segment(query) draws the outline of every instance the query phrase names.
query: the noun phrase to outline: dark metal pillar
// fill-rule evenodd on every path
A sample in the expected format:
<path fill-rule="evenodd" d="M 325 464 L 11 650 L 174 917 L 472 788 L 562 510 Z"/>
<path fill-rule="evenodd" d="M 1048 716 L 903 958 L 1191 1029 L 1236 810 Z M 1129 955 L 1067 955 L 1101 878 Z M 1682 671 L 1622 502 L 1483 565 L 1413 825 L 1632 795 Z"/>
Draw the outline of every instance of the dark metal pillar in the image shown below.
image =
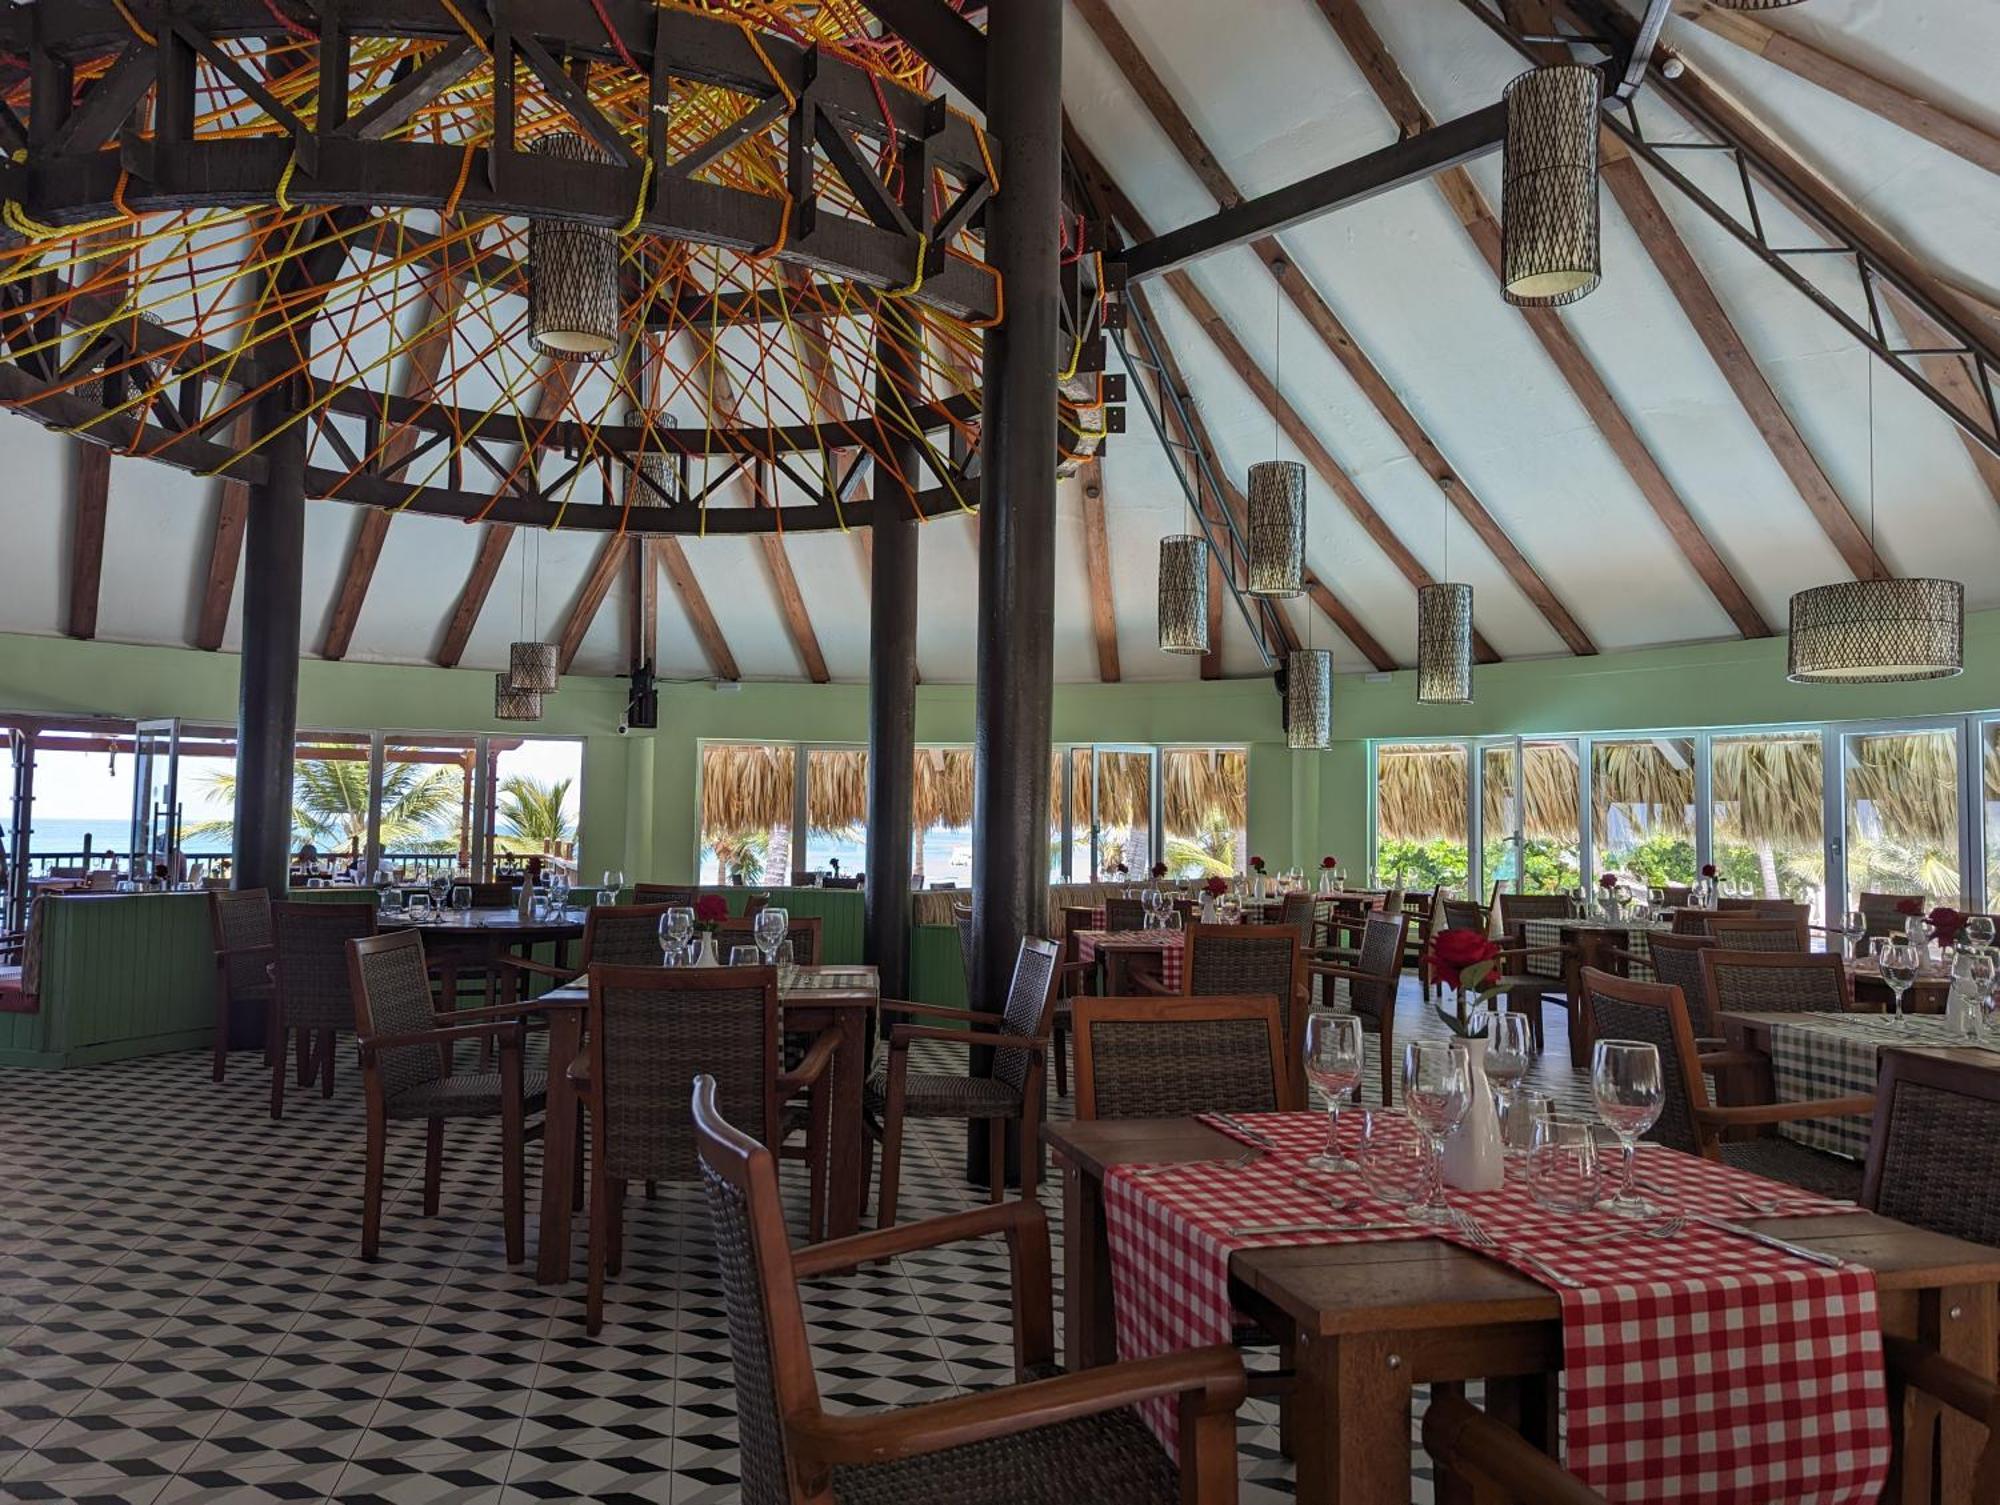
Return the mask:
<path fill-rule="evenodd" d="M 973 1007 L 992 1008 L 1003 1002 L 1021 938 L 1048 932 L 1047 912 L 1056 478 L 1058 283 L 1057 227 L 1061 192 L 1061 0 L 1010 0 L 989 10 L 987 45 L 988 130 L 1000 148 L 1000 190 L 987 210 L 986 256 L 1005 281 L 1006 322 L 987 332 L 983 357 L 982 482 L 973 849 L 974 928 Z M 978 1182 L 988 1179 L 984 1123 L 975 1122 L 968 1135 L 967 1175 Z"/>
<path fill-rule="evenodd" d="M 253 405 L 253 436 L 272 436 L 255 449 L 267 465 L 264 481 L 251 485 L 246 522 L 236 790 L 232 852 L 236 888 L 264 888 L 281 895 L 287 884 L 290 851 L 294 745 L 296 737 L 304 532 L 306 424 L 294 421 L 289 381 L 261 393 Z"/>

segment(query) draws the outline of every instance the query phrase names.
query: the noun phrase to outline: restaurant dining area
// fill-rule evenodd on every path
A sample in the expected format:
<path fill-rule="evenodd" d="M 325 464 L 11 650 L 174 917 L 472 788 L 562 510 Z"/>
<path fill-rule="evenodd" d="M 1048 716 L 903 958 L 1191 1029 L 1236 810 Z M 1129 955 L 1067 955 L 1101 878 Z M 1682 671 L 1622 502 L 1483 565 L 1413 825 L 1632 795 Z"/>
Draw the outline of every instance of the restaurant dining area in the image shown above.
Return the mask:
<path fill-rule="evenodd" d="M 2000 11 L 1969 0 L 334 0 L 23 0 L 0 11 L 0 1502 L 409 1505 L 2000 1505 L 2000 271 Z"/>

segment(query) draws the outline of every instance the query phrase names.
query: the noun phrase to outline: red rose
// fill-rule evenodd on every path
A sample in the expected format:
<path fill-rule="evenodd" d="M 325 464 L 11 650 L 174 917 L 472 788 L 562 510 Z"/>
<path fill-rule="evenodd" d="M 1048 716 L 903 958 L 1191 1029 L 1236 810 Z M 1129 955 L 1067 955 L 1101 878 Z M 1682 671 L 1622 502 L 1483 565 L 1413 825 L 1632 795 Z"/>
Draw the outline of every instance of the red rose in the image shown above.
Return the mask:
<path fill-rule="evenodd" d="M 1226 880 L 1219 876 L 1211 876 L 1204 885 L 1205 891 L 1212 896 L 1221 897 L 1227 893 L 1228 887 Z"/>
<path fill-rule="evenodd" d="M 1923 912 L 1922 900 L 1914 897 L 1907 897 L 1898 901 L 1895 907 L 1898 914 L 1909 916 L 1920 916 Z"/>
<path fill-rule="evenodd" d="M 720 923 L 729 917 L 727 901 L 720 895 L 714 894 L 706 894 L 698 897 L 695 906 L 697 923 Z"/>
<path fill-rule="evenodd" d="M 1337 858 L 1329 855 L 1322 858 L 1320 866 L 1324 870 L 1331 870 L 1338 867 Z"/>
<path fill-rule="evenodd" d="M 1167 875 L 1168 869 L 1167 865 L 1163 862 L 1156 862 L 1151 869 L 1151 876 L 1156 879 L 1163 878 Z"/>
<path fill-rule="evenodd" d="M 1448 929 L 1434 936 L 1429 946 L 1429 962 L 1432 974 L 1454 988 L 1461 986 L 1462 971 L 1475 965 L 1491 961 L 1501 953 L 1501 946 L 1478 931 L 1470 929 Z"/>
<path fill-rule="evenodd" d="M 1253 870 L 1261 874 L 1264 872 L 1266 865 L 1265 860 L 1259 856 L 1253 856 L 1250 860 L 1250 864 Z"/>
<path fill-rule="evenodd" d="M 1703 865 L 1700 870 L 1700 876 L 1704 878 L 1713 878 L 1717 877 L 1717 867 L 1712 863 Z"/>
<path fill-rule="evenodd" d="M 1951 946 L 1964 924 L 1964 915 L 1949 906 L 1937 906 L 1927 917 L 1935 937 L 1941 946 Z"/>
<path fill-rule="evenodd" d="M 1613 889 L 1618 885 L 1619 879 L 1615 873 L 1607 872 L 1601 876 L 1598 882 L 1599 886 L 1607 890 Z"/>

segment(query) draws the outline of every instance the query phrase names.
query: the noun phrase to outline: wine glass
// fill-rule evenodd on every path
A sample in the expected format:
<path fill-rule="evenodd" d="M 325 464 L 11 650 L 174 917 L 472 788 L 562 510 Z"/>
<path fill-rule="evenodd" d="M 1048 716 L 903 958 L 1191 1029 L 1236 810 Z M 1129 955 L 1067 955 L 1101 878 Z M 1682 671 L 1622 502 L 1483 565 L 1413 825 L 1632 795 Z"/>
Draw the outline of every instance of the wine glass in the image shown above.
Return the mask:
<path fill-rule="evenodd" d="M 1654 885 L 1647 890 L 1647 901 L 1649 910 L 1656 913 L 1666 906 L 1666 894 L 1664 888 Z"/>
<path fill-rule="evenodd" d="M 1881 953 L 1881 975 L 1893 994 L 1892 1016 L 1899 1021 L 1904 1017 L 1903 999 L 1916 980 L 1920 963 L 1917 947 L 1907 942 L 1892 941 Z"/>
<path fill-rule="evenodd" d="M 756 967 L 765 964 L 761 949 L 755 944 L 738 944 L 731 946 L 727 965 L 731 967 Z"/>
<path fill-rule="evenodd" d="M 1638 1217 L 1652 1216 L 1658 1209 L 1635 1190 L 1636 1140 L 1657 1121 L 1665 1102 L 1659 1049 L 1650 1042 L 1600 1039 L 1593 1048 L 1592 1089 L 1601 1120 L 1620 1138 L 1622 1161 L 1619 1191 L 1608 1206 L 1612 1212 Z"/>
<path fill-rule="evenodd" d="M 1339 1116 L 1348 1094 L 1360 1084 L 1364 1065 L 1364 1045 L 1361 1021 L 1357 1015 L 1322 1010 L 1310 1013 L 1305 1023 L 1304 1063 L 1307 1079 L 1329 1099 L 1328 1137 L 1324 1151 L 1305 1163 L 1314 1170 L 1342 1172 L 1360 1169 L 1358 1163 L 1342 1154 L 1338 1137 Z"/>
<path fill-rule="evenodd" d="M 452 886 L 450 890 L 450 899 L 452 907 L 461 923 L 469 923 L 473 906 L 473 892 L 469 885 L 461 884 Z"/>
<path fill-rule="evenodd" d="M 602 884 L 604 892 L 600 894 L 600 902 L 609 905 L 616 905 L 619 901 L 626 882 L 626 874 L 621 870 L 612 869 L 604 871 Z"/>
<path fill-rule="evenodd" d="M 1568 889 L 1568 897 L 1573 918 L 1583 918 L 1587 916 L 1588 910 L 1588 897 L 1586 892 L 1582 887 L 1578 886 Z"/>
<path fill-rule="evenodd" d="M 753 922 L 753 933 L 763 954 L 766 965 L 772 965 L 778 946 L 784 939 L 788 930 L 789 918 L 787 909 L 768 905 L 759 911 Z"/>
<path fill-rule="evenodd" d="M 1967 1036 L 1978 1036 L 1986 999 L 1991 995 L 1996 978 L 2000 973 L 2000 956 L 1991 947 L 1968 947 L 1960 952 L 1954 963 L 1954 976 L 1965 979 L 1975 991 L 1976 1011 L 1968 1014 L 1961 1020 L 1960 1031 Z"/>
<path fill-rule="evenodd" d="M 1555 1100 L 1552 1094 L 1535 1089 L 1515 1087 L 1500 1105 L 1499 1122 L 1502 1146 L 1508 1161 L 1518 1163 L 1524 1159 L 1532 1147 L 1534 1129 L 1539 1121 L 1555 1111 Z"/>
<path fill-rule="evenodd" d="M 431 877 L 428 886 L 430 902 L 437 908 L 442 909 L 449 902 L 452 885 L 449 875 L 442 874 Z"/>
<path fill-rule="evenodd" d="M 1217 908 L 1218 920 L 1224 924 L 1234 925 L 1240 922 L 1243 912 L 1243 901 L 1236 893 L 1230 893 L 1218 901 Z"/>
<path fill-rule="evenodd" d="M 659 921 L 659 933 L 664 954 L 671 959 L 684 959 L 695 928 L 695 914 L 691 907 L 675 906 L 667 909 Z"/>
<path fill-rule="evenodd" d="M 1530 1063 L 1533 1044 L 1531 1022 L 1527 1015 L 1510 1011 L 1497 1011 L 1489 1015 L 1487 1021 L 1488 1046 L 1484 1063 L 1485 1074 L 1495 1093 L 1498 1109 L 1502 1115 L 1506 1114 L 1511 1099 Z"/>
<path fill-rule="evenodd" d="M 1464 1118 L 1472 1098 L 1467 1055 L 1450 1040 L 1418 1040 L 1406 1046 L 1404 1077 L 1405 1103 L 1411 1120 L 1423 1132 L 1429 1147 L 1428 1198 L 1413 1214 L 1418 1221 L 1447 1225 L 1455 1220 L 1444 1196 L 1442 1161 L 1444 1140 Z"/>
<path fill-rule="evenodd" d="M 1847 913 L 1844 917 L 1841 932 L 1851 957 L 1858 958 L 1867 936 L 1867 917 L 1862 911 L 1856 910 Z"/>
<path fill-rule="evenodd" d="M 1996 926 L 1992 915 L 1974 914 L 1965 919 L 1964 929 L 1967 940 L 1975 948 L 1987 948 L 1992 946 L 1995 940 Z"/>

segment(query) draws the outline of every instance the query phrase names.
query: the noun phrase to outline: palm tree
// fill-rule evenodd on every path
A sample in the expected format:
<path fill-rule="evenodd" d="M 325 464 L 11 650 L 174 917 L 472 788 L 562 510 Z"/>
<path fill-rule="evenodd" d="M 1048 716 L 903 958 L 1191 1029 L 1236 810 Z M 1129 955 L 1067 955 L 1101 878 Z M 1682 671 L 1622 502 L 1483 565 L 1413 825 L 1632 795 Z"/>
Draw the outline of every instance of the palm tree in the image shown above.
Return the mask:
<path fill-rule="evenodd" d="M 369 803 L 368 766 L 360 759 L 302 759 L 295 763 L 292 818 L 294 837 L 332 851 L 357 850 L 366 842 Z M 384 764 L 380 832 L 383 847 L 417 845 L 457 846 L 454 833 L 438 830 L 445 818 L 455 814 L 463 799 L 464 769 L 451 765 L 425 769 L 417 764 L 399 762 Z M 236 775 L 219 771 L 206 781 L 216 800 L 234 802 Z M 231 834 L 232 822 L 220 820 L 197 824 L 184 832 L 184 839 Z"/>
<path fill-rule="evenodd" d="M 498 833 L 503 849 L 510 851 L 552 851 L 573 838 L 574 826 L 566 806 L 573 779 L 564 778 L 545 783 L 525 775 L 513 775 L 502 781 L 498 815 L 501 823 Z"/>

